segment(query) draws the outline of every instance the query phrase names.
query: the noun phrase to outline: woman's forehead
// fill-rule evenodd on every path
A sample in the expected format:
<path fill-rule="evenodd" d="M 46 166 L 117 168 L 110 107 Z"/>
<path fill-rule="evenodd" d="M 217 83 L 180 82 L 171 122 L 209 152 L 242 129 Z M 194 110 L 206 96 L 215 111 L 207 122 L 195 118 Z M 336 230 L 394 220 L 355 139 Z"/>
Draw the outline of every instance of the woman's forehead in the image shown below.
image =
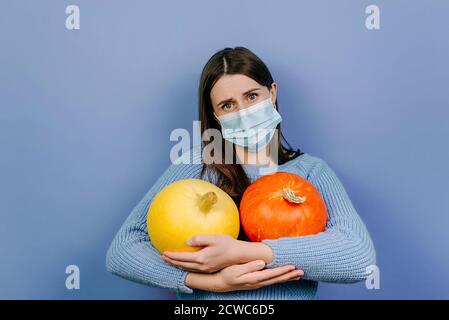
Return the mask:
<path fill-rule="evenodd" d="M 217 103 L 222 100 L 230 98 L 234 98 L 249 90 L 253 88 L 261 88 L 261 85 L 251 78 L 245 75 L 239 74 L 233 75 L 223 75 L 215 84 L 212 89 L 210 94 L 213 103 Z"/>

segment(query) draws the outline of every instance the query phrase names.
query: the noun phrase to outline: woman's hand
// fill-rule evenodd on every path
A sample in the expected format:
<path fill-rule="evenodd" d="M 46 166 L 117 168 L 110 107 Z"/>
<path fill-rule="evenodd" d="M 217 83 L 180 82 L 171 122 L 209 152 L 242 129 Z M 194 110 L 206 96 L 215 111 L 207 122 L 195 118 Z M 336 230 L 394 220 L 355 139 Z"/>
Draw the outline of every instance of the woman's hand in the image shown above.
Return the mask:
<path fill-rule="evenodd" d="M 188 240 L 188 244 L 192 246 L 204 246 L 204 248 L 195 252 L 163 252 L 162 259 L 167 262 L 183 270 L 195 272 L 212 273 L 234 264 L 239 263 L 240 251 L 240 241 L 237 240 L 228 235 L 222 234 L 205 234 L 203 235 L 197 235 Z"/>
<path fill-rule="evenodd" d="M 295 280 L 299 280 L 304 273 L 302 270 L 297 270 L 294 265 L 287 265 L 271 269 L 262 270 L 265 266 L 264 260 L 256 260 L 244 264 L 228 266 L 220 271 L 213 274 L 188 273 L 185 280 L 186 287 L 194 288 L 216 292 L 224 292 L 242 290 L 250 290 L 257 289 L 264 286 Z"/>

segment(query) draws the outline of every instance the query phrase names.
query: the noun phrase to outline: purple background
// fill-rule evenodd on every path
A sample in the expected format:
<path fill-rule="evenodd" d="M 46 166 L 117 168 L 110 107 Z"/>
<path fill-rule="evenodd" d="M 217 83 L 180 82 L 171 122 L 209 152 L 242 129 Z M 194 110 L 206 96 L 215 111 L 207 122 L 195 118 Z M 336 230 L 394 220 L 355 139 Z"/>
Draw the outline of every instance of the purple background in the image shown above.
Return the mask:
<path fill-rule="evenodd" d="M 175 297 L 171 292 L 134 283 L 111 275 L 105 270 L 105 255 L 112 238 L 125 219 L 169 163 L 170 133 L 175 128 L 190 128 L 197 115 L 197 87 L 201 69 L 212 54 L 227 46 L 247 46 L 265 61 L 279 86 L 278 99 L 286 136 L 293 145 L 328 162 L 343 182 L 357 210 L 365 222 L 375 243 L 381 278 L 381 290 L 367 290 L 363 282 L 350 285 L 320 284 L 320 297 L 329 299 L 449 298 L 449 232 L 448 151 L 449 83 L 448 2 L 442 1 L 260 1 L 70 1 L 42 1 L 0 1 L 0 199 L 0 298 L 81 299 L 131 298 L 140 299 L 166 299 Z M 65 6 L 78 4 L 81 11 L 81 30 L 68 31 L 65 27 Z M 65 289 L 65 267 L 72 263 L 81 268 L 81 290 Z M 371 31 L 365 28 L 365 8 L 371 4 L 380 6 L 381 30 Z"/>

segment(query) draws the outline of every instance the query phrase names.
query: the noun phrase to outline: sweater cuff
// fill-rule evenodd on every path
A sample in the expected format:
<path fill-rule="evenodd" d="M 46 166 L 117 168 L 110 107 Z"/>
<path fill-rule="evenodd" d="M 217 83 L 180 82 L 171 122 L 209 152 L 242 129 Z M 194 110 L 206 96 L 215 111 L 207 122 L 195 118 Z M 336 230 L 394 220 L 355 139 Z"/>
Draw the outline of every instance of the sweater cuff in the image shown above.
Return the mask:
<path fill-rule="evenodd" d="M 178 279 L 177 284 L 177 289 L 179 292 L 191 294 L 193 293 L 193 289 L 192 289 L 185 284 L 185 279 L 188 273 L 188 272 L 183 270 L 177 269 L 179 272 L 177 273 L 180 275 L 176 278 Z"/>
<path fill-rule="evenodd" d="M 286 258 L 286 257 L 282 255 L 282 251 L 283 245 L 278 241 L 271 239 L 267 239 L 260 241 L 263 243 L 267 245 L 271 248 L 272 252 L 272 261 L 264 267 L 269 268 L 274 268 L 289 264 L 293 262 L 285 262 Z"/>

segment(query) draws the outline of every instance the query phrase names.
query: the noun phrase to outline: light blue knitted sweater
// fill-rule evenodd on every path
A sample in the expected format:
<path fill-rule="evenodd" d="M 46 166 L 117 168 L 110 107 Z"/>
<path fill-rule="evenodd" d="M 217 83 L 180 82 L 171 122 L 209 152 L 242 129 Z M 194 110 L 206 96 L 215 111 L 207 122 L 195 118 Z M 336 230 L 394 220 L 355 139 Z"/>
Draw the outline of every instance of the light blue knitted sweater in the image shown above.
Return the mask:
<path fill-rule="evenodd" d="M 304 270 L 304 275 L 300 280 L 267 286 L 253 290 L 247 290 L 219 293 L 189 288 L 184 283 L 187 272 L 165 263 L 158 252 L 151 243 L 148 236 L 146 222 L 148 208 L 154 196 L 165 186 L 177 180 L 188 178 L 198 178 L 202 167 L 200 153 L 193 148 L 188 155 L 194 164 L 173 164 L 168 167 L 133 210 L 114 238 L 106 255 L 106 269 L 111 273 L 129 280 L 155 287 L 166 288 L 175 292 L 177 299 L 294 299 L 317 299 L 318 281 L 329 282 L 350 283 L 366 279 L 368 273 L 366 268 L 375 263 L 376 257 L 373 244 L 364 224 L 358 215 L 343 185 L 326 162 L 318 157 L 305 153 L 286 163 L 277 167 L 277 171 L 283 171 L 297 174 L 308 180 L 319 190 L 328 208 L 328 223 L 325 231 L 315 235 L 296 237 L 285 237 L 272 240 L 262 240 L 273 250 L 273 261 L 265 267 L 272 268 L 292 263 L 298 268 Z M 263 167 L 256 165 L 243 165 L 251 181 L 265 174 L 273 171 L 273 167 Z"/>

